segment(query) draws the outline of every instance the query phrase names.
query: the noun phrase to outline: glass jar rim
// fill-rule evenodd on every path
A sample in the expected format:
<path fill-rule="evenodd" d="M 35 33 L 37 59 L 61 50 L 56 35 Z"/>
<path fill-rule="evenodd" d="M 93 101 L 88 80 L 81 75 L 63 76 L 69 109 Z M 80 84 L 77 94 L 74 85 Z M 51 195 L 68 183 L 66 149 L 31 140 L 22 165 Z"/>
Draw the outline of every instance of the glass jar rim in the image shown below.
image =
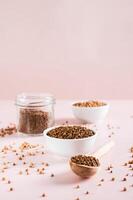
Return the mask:
<path fill-rule="evenodd" d="M 48 93 L 21 93 L 19 94 L 18 94 L 16 98 L 15 103 L 17 106 L 28 107 L 37 107 L 46 106 L 50 104 L 55 104 L 55 99 L 53 95 Z"/>

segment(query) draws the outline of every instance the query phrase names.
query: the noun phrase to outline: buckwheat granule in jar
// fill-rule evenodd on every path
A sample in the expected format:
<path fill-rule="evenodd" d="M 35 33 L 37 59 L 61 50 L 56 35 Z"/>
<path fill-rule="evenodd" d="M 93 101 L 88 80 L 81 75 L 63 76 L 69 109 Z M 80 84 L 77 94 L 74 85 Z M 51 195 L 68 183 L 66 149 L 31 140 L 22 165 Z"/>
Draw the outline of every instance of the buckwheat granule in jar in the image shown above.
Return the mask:
<path fill-rule="evenodd" d="M 21 93 L 23 94 L 19 94 L 16 99 L 16 103 L 18 115 L 18 132 L 19 132 L 32 135 L 42 135 L 42 134 L 45 129 L 54 125 L 54 108 L 55 100 L 53 96 L 49 94 L 35 93 L 36 94 L 28 93 Z"/>

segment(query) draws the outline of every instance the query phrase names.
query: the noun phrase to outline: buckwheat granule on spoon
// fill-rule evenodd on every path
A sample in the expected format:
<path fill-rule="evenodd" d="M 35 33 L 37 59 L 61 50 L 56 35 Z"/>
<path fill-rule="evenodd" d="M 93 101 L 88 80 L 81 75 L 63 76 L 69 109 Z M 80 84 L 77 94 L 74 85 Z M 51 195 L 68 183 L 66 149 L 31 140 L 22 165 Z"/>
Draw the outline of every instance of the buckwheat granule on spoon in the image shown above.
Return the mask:
<path fill-rule="evenodd" d="M 89 166 L 94 167 L 99 167 L 100 165 L 100 163 L 98 159 L 92 156 L 78 155 L 77 156 L 73 156 L 71 159 L 72 162 L 77 164 Z"/>

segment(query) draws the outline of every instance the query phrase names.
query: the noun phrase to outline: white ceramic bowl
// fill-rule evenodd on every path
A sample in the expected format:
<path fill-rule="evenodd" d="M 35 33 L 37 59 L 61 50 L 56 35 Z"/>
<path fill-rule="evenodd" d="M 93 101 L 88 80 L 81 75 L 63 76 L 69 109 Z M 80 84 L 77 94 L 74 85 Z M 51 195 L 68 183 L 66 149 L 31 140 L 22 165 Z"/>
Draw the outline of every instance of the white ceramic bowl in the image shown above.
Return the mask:
<path fill-rule="evenodd" d="M 105 104 L 107 104 L 102 106 L 96 107 L 82 107 L 74 106 L 74 103 L 72 106 L 72 110 L 75 117 L 85 123 L 93 124 L 102 122 L 105 118 L 109 110 L 109 105 L 106 101 Z"/>
<path fill-rule="evenodd" d="M 84 154 L 89 153 L 91 152 L 95 142 L 97 134 L 95 132 L 95 135 L 85 138 L 77 139 L 61 139 L 48 136 L 47 133 L 51 130 L 55 128 L 59 127 L 61 126 L 54 126 L 56 127 L 49 128 L 44 131 L 44 135 L 46 143 L 46 149 L 51 152 L 64 156 L 72 156 L 78 154 Z"/>

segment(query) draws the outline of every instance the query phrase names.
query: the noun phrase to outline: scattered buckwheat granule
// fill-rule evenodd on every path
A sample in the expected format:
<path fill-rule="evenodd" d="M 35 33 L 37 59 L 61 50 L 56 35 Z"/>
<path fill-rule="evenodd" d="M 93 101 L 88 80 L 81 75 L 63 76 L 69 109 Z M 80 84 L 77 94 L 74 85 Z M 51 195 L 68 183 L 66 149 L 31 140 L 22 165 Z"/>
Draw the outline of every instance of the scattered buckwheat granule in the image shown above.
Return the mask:
<path fill-rule="evenodd" d="M 87 191 L 84 193 L 87 195 L 90 193 Z"/>
<path fill-rule="evenodd" d="M 127 179 L 125 178 L 123 178 L 122 181 L 127 181 Z"/>
<path fill-rule="evenodd" d="M 34 168 L 35 167 L 35 163 L 31 162 L 29 166 L 30 168 Z"/>
<path fill-rule="evenodd" d="M 25 169 L 26 175 L 29 175 L 29 169 L 27 169 L 29 168 Z"/>
<path fill-rule="evenodd" d="M 21 156 L 17 159 L 22 160 L 24 158 Z"/>
<path fill-rule="evenodd" d="M 4 170 L 8 169 L 8 166 L 4 166 L 3 169 Z"/>
<path fill-rule="evenodd" d="M 37 155 L 33 152 L 28 152 L 28 155 L 30 156 L 34 156 Z"/>
<path fill-rule="evenodd" d="M 108 166 L 106 170 L 109 171 L 114 167 L 111 165 L 109 166 Z"/>
<path fill-rule="evenodd" d="M 12 123 L 7 126 L 8 127 L 2 128 L 0 130 L 0 136 L 3 137 L 7 135 L 11 135 L 17 132 L 17 129 L 15 124 Z"/>
<path fill-rule="evenodd" d="M 13 190 L 12 186 L 9 190 L 9 191 L 13 191 Z"/>
<path fill-rule="evenodd" d="M 81 187 L 78 185 L 74 188 L 79 189 Z"/>
<path fill-rule="evenodd" d="M 41 196 L 44 197 L 46 196 L 44 192 Z"/>
<path fill-rule="evenodd" d="M 2 177 L 2 181 L 5 181 L 7 179 L 4 177 Z"/>
<path fill-rule="evenodd" d="M 78 198 L 74 199 L 77 200 L 81 200 Z"/>
<path fill-rule="evenodd" d="M 54 177 L 54 174 L 52 172 L 51 177 Z"/>
<path fill-rule="evenodd" d="M 16 149 L 12 149 L 12 152 L 15 153 L 16 153 Z"/>
<path fill-rule="evenodd" d="M 132 165 L 131 164 L 127 167 L 132 168 Z"/>
<path fill-rule="evenodd" d="M 124 192 L 127 191 L 127 188 L 125 187 L 120 191 Z"/>
<path fill-rule="evenodd" d="M 16 166 L 16 163 L 11 164 L 14 166 Z"/>
<path fill-rule="evenodd" d="M 100 183 L 96 186 L 102 186 L 102 184 Z"/>
<path fill-rule="evenodd" d="M 124 166 L 127 166 L 129 164 L 125 163 L 124 162 Z"/>
<path fill-rule="evenodd" d="M 37 171 L 40 175 L 43 175 L 44 173 L 44 168 L 38 168 Z"/>
<path fill-rule="evenodd" d="M 133 147 L 131 147 L 130 150 L 131 153 L 133 153 Z"/>
<path fill-rule="evenodd" d="M 19 148 L 21 151 L 26 150 L 32 149 L 38 146 L 38 145 L 39 144 L 35 145 L 25 142 L 23 142 L 19 147 Z"/>
<path fill-rule="evenodd" d="M 21 175 L 24 173 L 21 171 L 20 170 L 18 174 Z"/>
<path fill-rule="evenodd" d="M 11 184 L 11 182 L 12 181 L 8 180 L 7 184 Z"/>
<path fill-rule="evenodd" d="M 101 182 L 104 182 L 104 179 L 101 179 Z"/>
<path fill-rule="evenodd" d="M 115 177 L 112 177 L 111 181 L 115 181 Z"/>
<path fill-rule="evenodd" d="M 108 168 L 105 170 L 110 171 L 110 167 L 106 167 Z"/>

